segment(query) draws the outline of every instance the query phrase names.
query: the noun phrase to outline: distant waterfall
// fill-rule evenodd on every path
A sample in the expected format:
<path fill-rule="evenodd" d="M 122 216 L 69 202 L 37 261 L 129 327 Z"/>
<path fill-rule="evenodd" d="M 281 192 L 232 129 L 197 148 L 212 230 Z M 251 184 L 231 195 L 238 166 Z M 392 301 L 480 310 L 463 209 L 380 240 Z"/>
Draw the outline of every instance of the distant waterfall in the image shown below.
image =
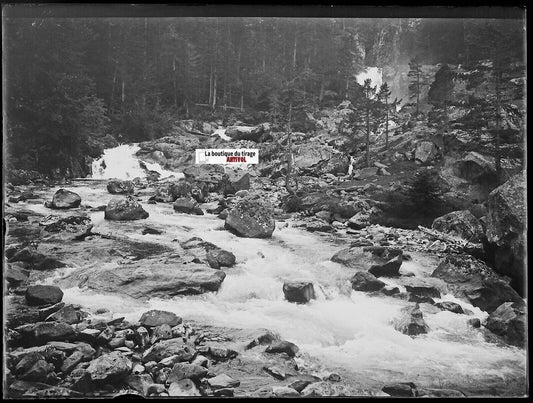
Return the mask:
<path fill-rule="evenodd" d="M 132 179 L 136 177 L 145 178 L 148 171 L 155 171 L 161 174 L 161 178 L 173 175 L 177 177 L 183 177 L 183 173 L 178 173 L 166 170 L 156 163 L 143 162 L 145 169 L 141 166 L 140 161 L 135 154 L 141 148 L 136 144 L 124 144 L 114 148 L 104 150 L 104 156 L 92 162 L 92 177 L 95 179 L 107 179 L 111 178 L 124 179 Z"/>

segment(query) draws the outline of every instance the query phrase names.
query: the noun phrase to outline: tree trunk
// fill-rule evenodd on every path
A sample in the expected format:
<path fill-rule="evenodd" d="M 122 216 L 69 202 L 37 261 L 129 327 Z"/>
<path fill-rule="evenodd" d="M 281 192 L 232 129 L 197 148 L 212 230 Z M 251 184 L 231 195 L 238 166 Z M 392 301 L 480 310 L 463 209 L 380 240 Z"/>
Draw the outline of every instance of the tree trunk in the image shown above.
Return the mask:
<path fill-rule="evenodd" d="M 366 113 L 366 167 L 370 167 L 369 145 L 370 139 L 370 122 L 369 118 L 370 112 L 369 106 L 367 104 Z"/>
<path fill-rule="evenodd" d="M 498 182 L 501 178 L 501 158 L 500 141 L 501 119 L 501 98 L 500 77 L 501 71 L 496 70 L 496 88 L 495 86 L 496 94 L 496 119 L 495 142 L 495 165 Z M 495 69 L 499 68 L 495 62 Z"/>
<path fill-rule="evenodd" d="M 417 67 L 417 95 L 416 110 L 417 117 L 419 113 L 419 108 L 420 90 L 420 74 L 418 70 L 419 68 L 418 64 Z"/>
<path fill-rule="evenodd" d="M 386 96 L 385 100 L 386 114 L 386 123 L 385 127 L 386 141 L 386 145 L 385 149 L 388 150 L 388 146 L 389 130 L 389 110 L 388 99 Z"/>
<path fill-rule="evenodd" d="M 216 67 L 215 70 L 213 81 L 214 81 L 213 86 L 213 99 L 212 108 L 214 111 L 216 107 L 217 93 L 217 80 Z"/>
<path fill-rule="evenodd" d="M 325 86 L 325 81 L 324 74 L 322 74 L 321 77 L 320 89 L 319 94 L 319 102 L 322 102 L 324 96 Z"/>
<path fill-rule="evenodd" d="M 125 101 L 125 83 L 123 78 L 122 81 L 122 88 L 121 97 L 122 105 Z"/>
<path fill-rule="evenodd" d="M 292 101 L 289 105 L 289 109 L 287 129 L 288 140 L 287 159 L 287 171 L 285 179 L 285 187 L 289 194 L 294 195 L 297 193 L 292 187 L 290 183 L 292 172 L 292 162 L 293 158 L 292 147 L 292 134 L 291 129 L 292 107 Z M 298 184 L 297 180 L 295 179 L 296 189 L 297 191 Z"/>
<path fill-rule="evenodd" d="M 296 59 L 297 53 L 297 34 L 295 33 L 294 43 L 293 54 L 293 62 L 292 64 L 293 70 L 296 70 L 296 63 L 297 57 Z"/>
<path fill-rule="evenodd" d="M 176 60 L 174 55 L 173 60 L 173 90 L 174 100 L 174 104 L 177 108 L 177 91 L 176 72 Z"/>
<path fill-rule="evenodd" d="M 209 80 L 209 93 L 208 104 L 211 105 L 212 103 L 213 85 L 213 69 L 212 64 L 211 64 Z"/>

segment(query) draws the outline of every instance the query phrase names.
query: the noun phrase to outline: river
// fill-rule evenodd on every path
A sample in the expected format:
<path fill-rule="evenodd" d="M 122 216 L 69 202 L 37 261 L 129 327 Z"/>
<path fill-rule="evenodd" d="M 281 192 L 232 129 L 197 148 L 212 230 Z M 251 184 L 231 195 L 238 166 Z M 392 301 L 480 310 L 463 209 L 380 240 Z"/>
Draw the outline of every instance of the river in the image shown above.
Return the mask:
<path fill-rule="evenodd" d="M 143 207 L 151 214 L 142 224 L 165 229 L 162 235 L 144 235 L 136 228 L 105 220 L 103 212 L 90 212 L 94 225 L 93 232 L 110 233 L 144 241 L 148 240 L 172 247 L 172 239 L 197 236 L 236 254 L 238 264 L 226 270 L 227 275 L 219 291 L 198 296 L 182 296 L 169 299 L 154 298 L 146 302 L 134 301 L 118 295 L 105 295 L 85 289 L 73 288 L 65 289 L 64 302 L 80 304 L 90 310 L 105 307 L 118 316 L 134 321 L 147 309 L 160 309 L 174 312 L 186 320 L 226 327 L 247 329 L 266 328 L 279 333 L 284 339 L 294 342 L 316 371 L 334 371 L 370 389 L 387 382 L 413 382 L 421 386 L 472 390 L 497 387 L 522 380 L 525 375 L 526 357 L 524 349 L 487 342 L 480 331 L 467 325 L 467 318 L 478 317 L 483 321 L 487 314 L 465 302 L 446 294 L 435 301 L 453 301 L 474 313 L 472 317 L 445 311 L 424 313 L 430 332 L 413 338 L 395 330 L 391 322 L 408 303 L 400 299 L 352 291 L 349 282 L 353 270 L 330 261 L 331 256 L 344 246 L 333 236 L 307 232 L 279 221 L 272 237 L 268 240 L 240 238 L 223 229 L 223 221 L 210 214 L 199 216 L 174 213 L 171 204 L 148 204 L 142 195 Z M 106 193 L 104 178 L 131 178 L 144 175 L 134 155 L 136 145 L 124 145 L 105 152 L 106 167 L 97 170 L 94 180 L 79 181 L 70 187 L 82 197 L 83 203 L 95 206 L 105 204 L 111 199 L 121 197 Z M 298 279 L 312 281 L 318 298 L 305 305 L 292 304 L 284 300 L 282 289 L 284 281 Z M 404 263 L 402 267 L 420 276 L 428 276 L 434 268 L 434 261 L 420 254 L 413 254 L 413 259 Z M 61 269 L 56 276 L 47 279 L 48 284 L 56 282 L 69 269 Z M 50 214 L 44 206 L 28 204 L 27 208 Z M 158 170 L 164 177 L 173 173 L 151 164 L 148 169 Z M 395 285 L 395 279 L 384 279 L 388 284 Z M 59 187 L 49 189 L 50 197 Z"/>

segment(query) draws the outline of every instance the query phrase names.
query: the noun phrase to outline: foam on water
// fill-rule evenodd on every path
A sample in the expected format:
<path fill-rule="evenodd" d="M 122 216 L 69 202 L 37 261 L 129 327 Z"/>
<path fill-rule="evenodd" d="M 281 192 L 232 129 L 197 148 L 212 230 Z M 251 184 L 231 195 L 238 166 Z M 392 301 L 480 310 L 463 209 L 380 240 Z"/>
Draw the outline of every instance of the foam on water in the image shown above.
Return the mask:
<path fill-rule="evenodd" d="M 361 73 L 356 76 L 356 80 L 358 84 L 363 85 L 366 79 L 371 79 L 371 85 L 376 86 L 378 90 L 383 83 L 382 74 L 382 69 L 378 67 L 368 67 L 365 71 Z"/>

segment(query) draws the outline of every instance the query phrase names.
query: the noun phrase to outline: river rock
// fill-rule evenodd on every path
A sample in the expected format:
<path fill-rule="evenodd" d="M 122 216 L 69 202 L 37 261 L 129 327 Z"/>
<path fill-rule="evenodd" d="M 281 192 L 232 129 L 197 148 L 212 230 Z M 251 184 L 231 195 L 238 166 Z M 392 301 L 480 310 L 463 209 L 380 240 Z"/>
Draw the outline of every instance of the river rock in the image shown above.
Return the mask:
<path fill-rule="evenodd" d="M 218 291 L 226 275 L 223 271 L 213 269 L 203 264 L 187 263 L 179 259 L 166 261 L 144 259 L 143 261 L 115 267 L 94 267 L 77 270 L 63 280 L 66 285 L 73 286 L 79 284 L 81 280 L 88 288 L 102 292 L 123 294 L 133 298 L 169 298 L 177 295 L 198 294 L 210 291 Z"/>
<path fill-rule="evenodd" d="M 299 397 L 300 395 L 295 389 L 287 386 L 276 386 L 272 388 L 272 391 L 275 397 L 280 398 Z"/>
<path fill-rule="evenodd" d="M 54 366 L 42 359 L 36 362 L 29 370 L 20 376 L 20 380 L 21 379 L 25 381 L 42 382 L 46 382 L 49 376 L 54 370 Z"/>
<path fill-rule="evenodd" d="M 366 272 L 361 271 L 356 273 L 351 279 L 352 289 L 356 291 L 378 291 L 385 287 L 385 283 L 376 278 L 372 273 Z"/>
<path fill-rule="evenodd" d="M 224 195 L 233 194 L 239 191 L 244 190 L 250 190 L 250 174 L 246 171 L 242 169 L 236 168 L 232 169 L 227 169 L 225 174 L 223 178 L 223 185 L 224 189 L 223 191 Z"/>
<path fill-rule="evenodd" d="M 236 262 L 236 258 L 234 254 L 228 251 L 220 249 L 214 249 L 216 250 L 211 250 L 206 253 L 206 258 L 209 263 L 211 267 L 217 269 L 221 267 L 232 267 Z"/>
<path fill-rule="evenodd" d="M 273 343 L 265 350 L 265 352 L 273 354 L 282 353 L 286 353 L 289 357 L 293 357 L 297 354 L 299 350 L 298 346 L 293 343 L 290 342 L 285 340 L 281 340 Z"/>
<path fill-rule="evenodd" d="M 300 281 L 294 281 L 290 282 L 285 282 L 283 285 L 283 292 L 286 300 L 290 302 L 303 303 L 308 303 L 311 299 L 315 299 L 316 297 L 313 285 L 314 284 L 310 282 Z"/>
<path fill-rule="evenodd" d="M 411 382 L 407 382 L 403 383 L 397 383 L 385 385 L 382 389 L 382 391 L 393 397 L 414 397 L 418 396 L 418 392 L 417 388 L 415 384 Z"/>
<path fill-rule="evenodd" d="M 488 210 L 486 221 L 486 233 L 488 241 L 496 246 L 495 255 L 495 268 L 498 272 L 513 278 L 516 289 L 523 290 L 525 286 L 525 242 L 526 216 L 525 199 L 526 191 L 525 178 L 524 174 L 518 174 L 490 193 L 487 204 Z"/>
<path fill-rule="evenodd" d="M 113 179 L 108 182 L 107 187 L 108 192 L 112 194 L 126 194 L 133 193 L 134 189 L 133 181 L 125 180 Z"/>
<path fill-rule="evenodd" d="M 447 283 L 448 288 L 456 297 L 464 299 L 479 308 L 490 313 L 497 309 L 502 303 L 511 301 L 512 302 L 523 303 L 523 301 L 514 289 L 491 269 L 482 262 L 469 255 L 464 254 L 460 255 L 448 255 L 439 265 L 430 276 L 442 279 Z"/>
<path fill-rule="evenodd" d="M 237 387 L 240 385 L 240 381 L 236 380 L 225 374 L 220 374 L 210 379 L 209 378 L 207 382 L 212 389 L 232 388 Z"/>
<path fill-rule="evenodd" d="M 188 379 L 184 379 L 177 382 L 172 382 L 168 389 L 168 396 L 183 396 L 192 397 L 201 396 L 200 392 L 192 380 Z"/>
<path fill-rule="evenodd" d="M 68 374 L 83 360 L 84 356 L 82 352 L 78 351 L 74 351 L 73 353 L 64 360 L 62 365 L 61 368 L 61 372 L 64 374 Z"/>
<path fill-rule="evenodd" d="M 190 379 L 194 381 L 198 381 L 206 376 L 208 372 L 208 370 L 202 366 L 186 363 L 176 363 L 173 367 L 166 381 L 170 383 L 177 382 L 184 379 Z"/>
<path fill-rule="evenodd" d="M 353 229 L 356 230 L 360 230 L 369 226 L 370 224 L 370 213 L 369 213 L 365 211 L 360 211 L 350 218 L 347 222 L 348 227 Z"/>
<path fill-rule="evenodd" d="M 49 317 L 53 313 L 58 311 L 65 306 L 65 302 L 60 302 L 56 304 L 53 304 L 55 305 L 44 307 L 46 308 L 39 309 L 38 314 L 39 312 L 39 318 L 41 321 L 45 321 L 45 319 Z"/>
<path fill-rule="evenodd" d="M 6 269 L 5 273 L 5 277 L 11 287 L 16 287 L 23 283 L 27 282 L 30 274 L 30 271 L 24 268 L 23 264 L 19 263 L 8 263 Z"/>
<path fill-rule="evenodd" d="M 79 233 L 80 235 L 86 233 L 92 229 L 92 223 L 90 217 L 83 215 L 74 215 L 76 216 L 64 217 L 62 218 L 58 217 L 50 222 L 49 220 L 46 221 L 44 227 L 45 231 L 52 233 L 57 233 L 65 231 L 71 233 Z"/>
<path fill-rule="evenodd" d="M 49 341 L 60 341 L 67 340 L 73 337 L 75 334 L 74 328 L 70 325 L 66 323 L 62 322 L 40 322 L 35 324 L 32 328 L 30 333 L 33 339 L 37 344 L 41 344 L 45 343 Z"/>
<path fill-rule="evenodd" d="M 458 237 L 473 243 L 481 243 L 484 237 L 484 231 L 480 221 L 468 210 L 464 210 L 462 211 L 455 211 L 435 219 L 432 224 L 432 229 L 454 236 Z"/>
<path fill-rule="evenodd" d="M 177 198 L 173 204 L 173 208 L 175 212 L 182 213 L 200 215 L 204 214 L 201 208 L 199 207 L 197 202 L 191 198 Z"/>
<path fill-rule="evenodd" d="M 171 312 L 164 311 L 158 310 L 151 310 L 142 314 L 141 318 L 139 320 L 140 324 L 147 327 L 154 327 L 166 324 L 170 326 L 175 326 L 182 323 L 182 318 L 178 316 Z"/>
<path fill-rule="evenodd" d="M 25 296 L 26 300 L 29 305 L 40 305 L 55 304 L 60 303 L 63 297 L 63 293 L 61 289 L 56 286 L 44 285 L 35 285 L 27 288 Z"/>
<path fill-rule="evenodd" d="M 182 170 L 186 179 L 193 183 L 199 184 L 203 183 L 209 192 L 219 192 L 223 190 L 224 167 L 218 165 L 199 164 L 201 165 L 191 165 Z"/>
<path fill-rule="evenodd" d="M 20 250 L 8 259 L 10 263 L 17 262 L 22 262 L 31 264 L 31 269 L 36 270 L 42 270 L 40 271 L 50 270 L 66 266 L 66 264 L 60 261 L 53 257 L 45 255 L 36 251 L 34 247 L 29 246 Z"/>
<path fill-rule="evenodd" d="M 295 389 L 298 393 L 302 392 L 307 386 L 315 382 L 321 381 L 320 380 L 320 378 L 310 375 L 305 375 L 301 374 L 303 375 L 297 375 L 294 380 L 291 380 L 291 383 L 288 384 L 288 387 Z"/>
<path fill-rule="evenodd" d="M 511 302 L 505 302 L 498 307 L 495 311 L 491 313 L 487 321 L 486 328 L 502 338 L 507 343 L 520 347 L 525 347 L 526 331 L 526 318 L 524 305 Z"/>
<path fill-rule="evenodd" d="M 490 183 L 495 181 L 496 175 L 495 163 L 494 158 L 489 157 L 473 151 L 467 153 L 464 157 L 454 162 L 452 167 L 454 175 L 460 178 L 465 179 L 474 183 Z"/>
<path fill-rule="evenodd" d="M 126 377 L 124 382 L 130 387 L 145 396 L 148 394 L 148 390 L 150 386 L 154 383 L 151 374 L 134 374 L 132 373 Z"/>
<path fill-rule="evenodd" d="M 104 218 L 108 220 L 117 220 L 121 221 L 126 220 L 135 220 L 144 219 L 148 218 L 149 214 L 142 208 L 141 204 L 136 201 L 133 197 L 129 196 L 119 200 L 111 200 L 106 207 L 105 212 Z"/>
<path fill-rule="evenodd" d="M 440 298 L 441 296 L 440 292 L 436 287 L 428 285 L 405 285 L 406 291 L 410 293 L 418 296 L 434 298 Z"/>
<path fill-rule="evenodd" d="M 410 336 L 414 336 L 426 333 L 430 330 L 423 318 L 423 315 L 419 308 L 418 304 L 406 307 L 401 310 L 401 317 L 394 321 L 394 328 L 398 331 Z"/>
<path fill-rule="evenodd" d="M 245 349 L 247 350 L 255 347 L 261 345 L 267 345 L 271 343 L 280 339 L 279 335 L 274 333 L 267 329 L 257 329 L 252 336 L 253 338 L 250 342 L 246 344 Z"/>
<path fill-rule="evenodd" d="M 368 271 L 376 277 L 395 277 L 400 275 L 399 272 L 400 267 L 403 261 L 402 255 L 399 255 L 381 264 L 376 264 L 372 265 Z"/>
<path fill-rule="evenodd" d="M 444 301 L 442 302 L 436 303 L 435 306 L 442 310 L 444 310 L 459 314 L 464 314 L 464 311 L 460 304 L 448 301 Z"/>
<path fill-rule="evenodd" d="M 16 365 L 13 371 L 16 374 L 22 374 L 26 372 L 36 363 L 41 360 L 46 360 L 43 354 L 37 351 L 32 351 L 23 356 L 20 360 Z"/>
<path fill-rule="evenodd" d="M 142 356 L 142 362 L 146 363 L 150 361 L 154 361 L 158 362 L 165 358 L 175 355 L 179 356 L 181 361 L 189 361 L 194 357 L 195 351 L 194 346 L 184 342 L 182 338 L 172 338 L 174 339 L 163 340 L 154 345 L 144 352 Z"/>
<path fill-rule="evenodd" d="M 272 208 L 269 206 L 257 200 L 244 199 L 238 202 L 237 205 L 230 210 L 225 220 L 225 228 L 239 236 L 250 238 L 270 238 L 275 228 L 275 222 Z"/>
<path fill-rule="evenodd" d="M 75 324 L 80 322 L 81 320 L 80 316 L 77 311 L 73 305 L 70 304 L 63 307 L 56 312 L 53 313 L 46 318 L 46 321 L 55 321 L 64 322 L 70 324 Z"/>
<path fill-rule="evenodd" d="M 132 362 L 121 353 L 116 351 L 102 355 L 91 362 L 86 371 L 90 374 L 92 381 L 110 382 L 115 381 L 119 381 L 129 375 L 132 369 Z"/>
<path fill-rule="evenodd" d="M 418 161 L 423 164 L 428 164 L 433 162 L 438 153 L 438 150 L 435 144 L 431 141 L 421 141 L 417 143 L 415 151 L 415 161 Z"/>
<path fill-rule="evenodd" d="M 451 389 L 446 389 L 424 388 L 419 388 L 417 397 L 436 398 L 462 398 L 467 396 L 462 391 Z"/>
<path fill-rule="evenodd" d="M 46 202 L 45 205 L 50 208 L 57 209 L 63 209 L 76 208 L 80 206 L 81 202 L 81 197 L 77 194 L 71 191 L 64 189 L 59 189 L 54 195 L 51 202 Z"/>
<path fill-rule="evenodd" d="M 294 149 L 296 155 L 294 161 L 296 167 L 302 169 L 309 169 L 313 167 L 318 165 L 320 162 L 329 160 L 336 152 L 332 147 L 320 144 L 313 143 L 309 142 L 306 142 L 298 146 L 295 146 Z"/>
<path fill-rule="evenodd" d="M 353 268 L 362 268 L 363 266 L 361 262 L 363 257 L 361 248 L 354 247 L 356 248 L 346 248 L 341 250 L 337 252 L 332 256 L 331 261 Z"/>

